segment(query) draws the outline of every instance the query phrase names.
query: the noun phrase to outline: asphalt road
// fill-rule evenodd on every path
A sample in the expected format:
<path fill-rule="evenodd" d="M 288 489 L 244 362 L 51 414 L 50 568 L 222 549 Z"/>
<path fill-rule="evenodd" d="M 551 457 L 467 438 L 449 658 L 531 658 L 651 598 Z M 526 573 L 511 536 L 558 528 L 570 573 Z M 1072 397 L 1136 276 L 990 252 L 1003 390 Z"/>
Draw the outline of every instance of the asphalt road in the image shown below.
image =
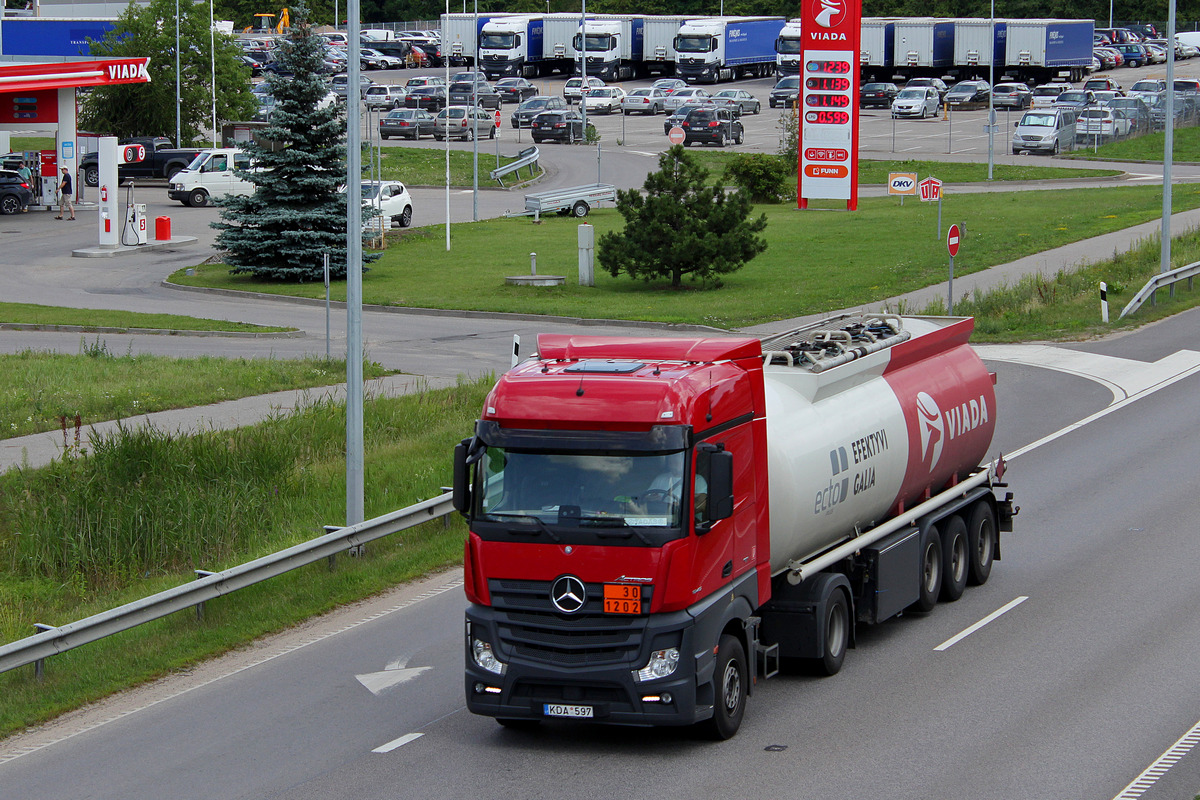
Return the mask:
<path fill-rule="evenodd" d="M 993 450 L 1019 454 L 1008 475 L 1022 510 L 989 583 L 926 615 L 909 615 L 863 632 L 842 673 L 831 679 L 779 677 L 757 687 L 739 737 L 720 745 L 696 741 L 683 732 L 548 725 L 533 734 L 514 733 L 464 711 L 462 699 L 462 592 L 454 573 L 400 590 L 372 606 L 354 608 L 243 653 L 77 715 L 38 732 L 0 742 L 0 785 L 6 798 L 368 798 L 557 797 L 578 793 L 691 798 L 717 796 L 849 797 L 1114 798 L 1200 719 L 1195 683 L 1195 652 L 1200 652 L 1199 589 L 1194 573 L 1200 542 L 1191 532 L 1199 502 L 1191 485 L 1197 354 L 1193 351 L 1200 312 L 1193 311 L 1132 333 L 1094 343 L 1052 347 L 981 348 L 998 377 L 999 419 Z M 0 295 L 6 299 L 94 308 L 127 308 L 301 325 L 314 335 L 300 340 L 169 339 L 178 352 L 245 354 L 323 352 L 324 309 L 284 302 L 210 296 L 162 288 L 162 277 L 207 255 L 206 245 L 96 260 L 70 258 L 69 249 L 93 242 L 95 218 L 71 224 L 32 214 L 0 219 L 1 232 L 20 235 L 21 247 L 0 248 Z M 408 371 L 437 377 L 504 367 L 513 333 L 559 330 L 630 332 L 627 326 L 373 313 L 365 330 L 369 355 L 386 352 Z M 603 169 L 636 186 L 662 146 L 661 119 L 647 120 L 658 133 L 632 133 L 627 144 L 601 151 Z M 1200 785 L 1200 756 L 1192 752 L 1140 796 L 1152 800 L 1192 796 Z M 547 146 L 548 180 L 590 181 L 587 149 Z M 0 349 L 77 348 L 82 335 L 0 332 Z M 160 203 L 150 213 L 170 212 L 177 232 L 204 237 L 213 211 Z M 944 650 L 934 649 L 1017 598 L 1026 598 L 998 619 Z M 111 350 L 162 347 L 162 339 L 105 336 Z M 925 146 L 934 155 L 949 122 L 929 119 Z M 471 214 L 470 195 L 455 194 L 452 220 Z M 772 150 L 766 113 L 752 146 Z M 511 205 L 512 193 L 489 191 L 488 209 Z M 600 119 L 605 144 L 622 120 Z M 343 336 L 344 314 L 333 314 L 334 336 Z"/>

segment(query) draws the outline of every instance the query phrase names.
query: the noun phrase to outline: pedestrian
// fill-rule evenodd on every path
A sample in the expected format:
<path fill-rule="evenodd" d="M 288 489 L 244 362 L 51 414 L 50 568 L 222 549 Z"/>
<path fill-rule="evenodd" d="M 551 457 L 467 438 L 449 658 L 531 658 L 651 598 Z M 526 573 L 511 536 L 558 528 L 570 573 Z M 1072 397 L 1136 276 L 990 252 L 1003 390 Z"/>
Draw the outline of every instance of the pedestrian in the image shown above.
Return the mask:
<path fill-rule="evenodd" d="M 59 186 L 59 202 L 60 212 L 56 219 L 62 220 L 65 212 L 70 212 L 69 220 L 76 220 L 73 199 L 73 185 L 68 166 L 62 168 L 62 177 Z"/>
<path fill-rule="evenodd" d="M 31 190 L 32 188 L 32 173 L 27 163 L 21 162 L 17 170 L 18 174 L 23 182 L 30 185 Z"/>

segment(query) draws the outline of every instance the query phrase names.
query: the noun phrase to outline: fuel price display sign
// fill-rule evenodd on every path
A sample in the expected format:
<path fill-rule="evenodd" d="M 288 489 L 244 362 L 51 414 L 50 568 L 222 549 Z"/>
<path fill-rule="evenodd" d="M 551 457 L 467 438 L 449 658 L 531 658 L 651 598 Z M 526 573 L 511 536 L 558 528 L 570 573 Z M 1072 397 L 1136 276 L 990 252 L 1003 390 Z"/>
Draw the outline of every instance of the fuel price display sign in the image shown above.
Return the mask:
<path fill-rule="evenodd" d="M 807 208 L 807 199 L 828 199 L 847 200 L 847 209 L 854 210 L 857 205 L 857 184 L 859 53 L 860 0 L 806 0 L 802 8 L 802 60 L 799 112 L 799 141 L 798 208 Z"/>

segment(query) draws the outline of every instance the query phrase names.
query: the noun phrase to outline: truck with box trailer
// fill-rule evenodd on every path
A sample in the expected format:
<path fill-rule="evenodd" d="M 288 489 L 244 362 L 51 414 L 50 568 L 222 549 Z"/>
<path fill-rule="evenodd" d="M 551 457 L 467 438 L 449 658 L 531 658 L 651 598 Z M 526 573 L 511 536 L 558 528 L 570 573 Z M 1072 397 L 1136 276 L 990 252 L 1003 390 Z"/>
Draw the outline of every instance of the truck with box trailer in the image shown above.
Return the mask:
<path fill-rule="evenodd" d="M 1076 82 L 1081 81 L 1092 63 L 1094 22 L 1090 20 L 1072 19 L 1039 19 L 1029 20 L 1007 19 L 1006 24 L 1006 45 L 1005 72 L 1016 79 L 1034 83 L 1043 83 L 1058 79 Z"/>
<path fill-rule="evenodd" d="M 677 52 L 677 75 L 691 83 L 711 83 L 748 77 L 766 77 L 774 73 L 776 61 L 775 42 L 786 21 L 781 17 L 736 17 L 731 16 L 693 19 L 682 23 L 675 38 L 675 48 Z"/>
<path fill-rule="evenodd" d="M 498 18 L 490 20 L 481 27 L 479 46 L 480 66 L 490 81 L 505 77 L 537 77 L 540 73 L 543 57 L 543 41 L 544 21 L 541 15 L 530 15 Z"/>
<path fill-rule="evenodd" d="M 681 25 L 696 16 L 682 16 L 661 15 L 644 17 L 643 69 L 646 73 L 667 76 L 675 76 L 677 68 L 677 53 L 675 49 L 675 38 Z"/>
<path fill-rule="evenodd" d="M 576 13 L 552 13 L 543 15 L 543 31 L 542 74 L 559 73 L 572 74 L 575 68 L 577 54 L 573 42 L 581 21 L 581 15 Z"/>
<path fill-rule="evenodd" d="M 863 82 L 876 81 L 892 81 L 894 77 L 894 30 L 897 17 L 863 17 L 860 26 L 860 68 Z"/>
<path fill-rule="evenodd" d="M 607 82 L 627 80 L 642 72 L 644 40 L 644 22 L 641 16 L 597 14 L 589 17 L 581 23 L 573 40 L 577 65 L 574 74 L 583 74 L 582 58 L 586 57 L 586 74 L 596 76 Z"/>
<path fill-rule="evenodd" d="M 988 78 L 989 68 L 994 71 L 997 81 L 1003 73 L 1006 53 L 1007 27 L 1006 20 L 1000 19 L 995 20 L 979 18 L 957 18 L 953 20 L 954 26 L 953 46 L 954 50 L 952 73 L 961 79 L 978 78 Z"/>
<path fill-rule="evenodd" d="M 1015 513 L 1002 458 L 983 464 L 997 420 L 994 378 L 968 343 L 973 319 L 863 314 L 837 317 L 768 338 L 669 335 L 661 337 L 539 336 L 537 354 L 503 374 L 487 398 L 473 434 L 454 449 L 453 503 L 469 524 L 465 553 L 465 691 L 468 710 L 520 728 L 555 719 L 631 725 L 700 726 L 717 739 L 736 734 L 757 679 L 799 664 L 829 676 L 839 671 L 861 625 L 882 622 L 907 610 L 926 613 L 988 579 Z"/>
<path fill-rule="evenodd" d="M 451 66 L 473 66 L 480 34 L 483 27 L 491 20 L 516 16 L 511 13 L 488 13 L 484 14 L 464 13 L 451 13 L 441 15 L 441 30 L 440 49 L 442 57 L 446 59 Z"/>
<path fill-rule="evenodd" d="M 775 44 L 776 58 L 776 66 L 775 73 L 776 77 L 800 74 L 803 43 L 801 37 L 801 19 L 793 19 L 786 22 L 780 32 Z"/>
<path fill-rule="evenodd" d="M 900 73 L 910 77 L 921 75 L 926 76 L 939 76 L 954 64 L 954 45 L 955 23 L 950 19 L 924 17 L 896 19 L 893 29 L 893 65 Z"/>

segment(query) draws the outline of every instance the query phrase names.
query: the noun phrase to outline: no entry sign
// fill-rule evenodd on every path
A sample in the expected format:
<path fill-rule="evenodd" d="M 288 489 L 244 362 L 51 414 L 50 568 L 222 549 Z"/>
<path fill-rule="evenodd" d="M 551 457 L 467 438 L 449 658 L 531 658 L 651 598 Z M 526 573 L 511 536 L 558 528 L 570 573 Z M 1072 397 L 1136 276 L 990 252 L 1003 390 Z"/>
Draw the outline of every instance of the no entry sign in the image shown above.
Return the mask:
<path fill-rule="evenodd" d="M 950 257 L 955 257 L 959 251 L 960 239 L 960 230 L 958 225 L 954 224 L 949 227 L 946 240 L 947 247 Z"/>

